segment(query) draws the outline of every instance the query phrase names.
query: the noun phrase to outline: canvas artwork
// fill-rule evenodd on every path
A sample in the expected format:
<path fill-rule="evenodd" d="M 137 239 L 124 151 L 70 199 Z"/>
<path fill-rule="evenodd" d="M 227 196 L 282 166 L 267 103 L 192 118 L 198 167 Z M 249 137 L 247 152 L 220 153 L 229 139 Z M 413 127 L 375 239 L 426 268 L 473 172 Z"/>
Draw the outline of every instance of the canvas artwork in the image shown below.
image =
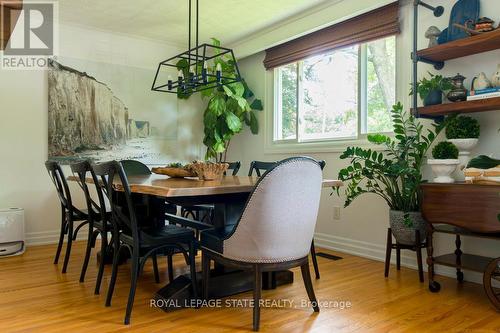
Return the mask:
<path fill-rule="evenodd" d="M 177 99 L 175 95 L 158 93 L 150 90 L 155 69 L 148 70 L 140 68 L 68 58 L 52 59 L 48 74 L 48 143 L 49 159 L 56 160 L 64 164 L 83 159 L 89 159 L 93 161 L 135 159 L 147 164 L 167 164 L 164 153 L 168 148 L 170 143 L 177 139 Z"/>

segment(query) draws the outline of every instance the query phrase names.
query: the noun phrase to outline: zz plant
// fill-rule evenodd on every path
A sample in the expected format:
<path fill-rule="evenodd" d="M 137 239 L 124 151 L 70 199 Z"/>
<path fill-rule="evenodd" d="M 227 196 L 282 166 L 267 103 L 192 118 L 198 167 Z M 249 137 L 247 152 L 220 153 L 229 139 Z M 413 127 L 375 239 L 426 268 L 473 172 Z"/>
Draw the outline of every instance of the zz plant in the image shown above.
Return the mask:
<path fill-rule="evenodd" d="M 418 211 L 420 206 L 420 198 L 419 187 L 423 180 L 421 170 L 427 152 L 436 137 L 444 128 L 444 122 L 436 122 L 432 124 L 433 129 L 424 130 L 423 125 L 418 122 L 413 115 L 403 110 L 402 103 L 395 104 L 391 112 L 395 137 L 379 134 L 368 135 L 369 142 L 386 147 L 384 151 L 374 151 L 357 147 L 349 147 L 341 154 L 340 158 L 350 160 L 350 165 L 340 171 L 337 177 L 345 183 L 345 207 L 349 206 L 356 198 L 365 193 L 373 193 L 383 198 L 392 210 L 403 211 L 405 215 L 405 225 L 412 226 L 408 212 Z M 340 194 L 339 187 L 336 194 Z"/>

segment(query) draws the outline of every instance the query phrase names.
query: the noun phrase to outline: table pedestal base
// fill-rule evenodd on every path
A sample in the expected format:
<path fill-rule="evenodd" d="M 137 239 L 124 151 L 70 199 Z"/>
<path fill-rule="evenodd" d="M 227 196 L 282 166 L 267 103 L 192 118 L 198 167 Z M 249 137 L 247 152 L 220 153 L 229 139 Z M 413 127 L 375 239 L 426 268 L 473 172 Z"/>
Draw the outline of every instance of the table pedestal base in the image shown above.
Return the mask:
<path fill-rule="evenodd" d="M 153 305 L 167 311 L 177 310 L 182 308 L 195 307 L 197 303 L 192 293 L 191 282 L 189 274 L 185 274 L 178 277 L 161 289 L 155 293 Z M 217 299 L 253 290 L 253 277 L 252 272 L 239 270 L 226 272 L 222 274 L 212 270 L 211 273 L 209 291 L 209 298 L 213 299 Z M 293 272 L 288 270 L 287 271 L 269 272 L 263 273 L 263 290 L 274 289 L 278 286 L 293 283 Z M 201 271 L 198 274 L 198 285 L 201 294 Z"/>

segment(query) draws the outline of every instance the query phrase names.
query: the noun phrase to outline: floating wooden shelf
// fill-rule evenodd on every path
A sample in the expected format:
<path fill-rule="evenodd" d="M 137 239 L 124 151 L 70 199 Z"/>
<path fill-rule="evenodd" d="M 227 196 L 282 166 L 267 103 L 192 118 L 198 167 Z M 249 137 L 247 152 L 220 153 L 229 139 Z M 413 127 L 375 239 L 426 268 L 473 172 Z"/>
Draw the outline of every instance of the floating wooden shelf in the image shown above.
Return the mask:
<path fill-rule="evenodd" d="M 425 59 L 438 62 L 462 57 L 498 49 L 500 48 L 500 29 L 496 29 L 496 30 L 474 36 L 453 41 L 443 44 L 417 51 L 418 56 Z"/>
<path fill-rule="evenodd" d="M 424 107 L 419 107 L 418 110 L 419 116 L 439 116 L 451 114 L 456 113 L 470 113 L 488 111 L 496 110 L 500 110 L 500 97 L 469 101 L 450 103 L 435 105 Z"/>

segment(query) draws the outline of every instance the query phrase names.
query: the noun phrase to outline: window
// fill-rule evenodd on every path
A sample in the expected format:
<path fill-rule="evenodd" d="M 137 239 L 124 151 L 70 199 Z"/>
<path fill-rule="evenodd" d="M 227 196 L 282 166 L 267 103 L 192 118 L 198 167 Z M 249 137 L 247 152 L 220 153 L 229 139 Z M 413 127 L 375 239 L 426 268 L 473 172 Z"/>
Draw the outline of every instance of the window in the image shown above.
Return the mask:
<path fill-rule="evenodd" d="M 389 111 L 395 102 L 395 37 L 393 36 L 362 44 L 348 47 L 310 57 L 297 62 L 275 68 L 275 96 L 274 141 L 293 141 L 300 142 L 330 140 L 355 139 L 369 133 L 391 131 L 392 125 Z"/>

